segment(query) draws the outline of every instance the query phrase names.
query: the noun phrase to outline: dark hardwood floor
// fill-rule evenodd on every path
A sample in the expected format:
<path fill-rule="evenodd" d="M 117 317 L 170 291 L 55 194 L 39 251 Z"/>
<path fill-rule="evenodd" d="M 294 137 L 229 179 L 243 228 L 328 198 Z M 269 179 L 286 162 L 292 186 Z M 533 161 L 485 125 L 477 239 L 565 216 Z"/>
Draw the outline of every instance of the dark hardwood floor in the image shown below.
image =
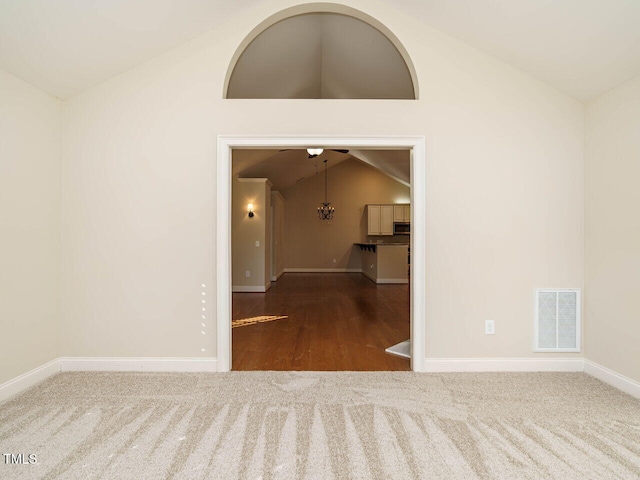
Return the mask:
<path fill-rule="evenodd" d="M 265 293 L 233 293 L 233 320 L 268 315 L 285 315 L 289 318 L 232 328 L 232 370 L 310 370 L 314 371 L 363 370 L 410 370 L 410 360 L 385 353 L 385 349 L 410 337 L 410 305 L 408 285 L 377 285 L 359 273 L 286 273 Z"/>

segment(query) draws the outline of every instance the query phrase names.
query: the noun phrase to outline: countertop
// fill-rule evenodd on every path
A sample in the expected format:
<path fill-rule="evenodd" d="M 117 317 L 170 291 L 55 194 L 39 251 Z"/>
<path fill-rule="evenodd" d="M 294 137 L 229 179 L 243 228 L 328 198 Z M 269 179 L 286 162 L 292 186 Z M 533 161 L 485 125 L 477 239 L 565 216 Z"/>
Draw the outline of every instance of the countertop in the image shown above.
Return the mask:
<path fill-rule="evenodd" d="M 363 246 L 409 246 L 409 243 L 397 242 L 384 242 L 380 243 L 372 242 L 365 242 L 361 243 L 354 243 L 354 245 Z"/>
<path fill-rule="evenodd" d="M 375 252 L 377 247 L 409 247 L 409 243 L 395 242 L 378 243 L 370 242 L 365 242 L 363 243 L 354 243 L 354 245 L 359 246 L 361 250 L 371 251 Z"/>

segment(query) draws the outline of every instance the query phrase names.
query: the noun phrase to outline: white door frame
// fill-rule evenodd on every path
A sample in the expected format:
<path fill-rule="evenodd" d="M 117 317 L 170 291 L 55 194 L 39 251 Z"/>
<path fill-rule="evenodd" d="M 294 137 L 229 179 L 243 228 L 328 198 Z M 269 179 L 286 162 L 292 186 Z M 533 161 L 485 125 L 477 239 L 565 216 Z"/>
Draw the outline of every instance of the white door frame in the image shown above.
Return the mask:
<path fill-rule="evenodd" d="M 321 136 L 314 135 L 296 136 L 263 136 L 219 135 L 217 139 L 216 238 L 216 312 L 217 334 L 217 359 L 218 371 L 225 372 L 231 370 L 231 305 L 232 294 L 231 243 L 231 200 L 232 190 L 231 165 L 233 148 L 246 148 L 303 149 L 311 145 L 319 145 L 326 149 L 356 148 L 361 149 L 410 149 L 411 195 L 411 278 L 410 282 L 411 342 L 411 366 L 413 371 L 421 372 L 425 370 L 425 342 L 426 320 L 425 314 L 426 270 L 426 193 L 425 140 L 424 136 Z"/>

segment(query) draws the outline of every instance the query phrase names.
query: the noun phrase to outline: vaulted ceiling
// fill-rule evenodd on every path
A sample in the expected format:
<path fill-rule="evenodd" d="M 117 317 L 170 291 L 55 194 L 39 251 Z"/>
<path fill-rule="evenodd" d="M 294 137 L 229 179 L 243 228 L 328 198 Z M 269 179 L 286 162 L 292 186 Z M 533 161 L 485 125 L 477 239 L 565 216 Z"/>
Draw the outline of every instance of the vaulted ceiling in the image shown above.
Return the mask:
<path fill-rule="evenodd" d="M 235 16 L 268 0 L 157 0 L 0 0 L 0 67 L 39 88 L 61 98 L 68 98 L 154 57 L 171 48 L 222 24 Z M 525 71 L 579 100 L 588 100 L 640 73 L 640 0 L 381 0 L 411 17 L 440 30 Z"/>
<path fill-rule="evenodd" d="M 393 179 L 405 185 L 410 186 L 410 156 L 408 150 L 351 150 L 346 154 L 326 149 L 319 157 L 309 158 L 306 150 L 240 149 L 234 149 L 233 153 L 232 176 L 246 178 L 269 178 L 272 183 L 273 189 L 281 191 L 305 180 L 323 171 L 324 167 L 323 161 L 327 159 L 329 169 L 349 159 L 361 162 L 374 168 Z"/>

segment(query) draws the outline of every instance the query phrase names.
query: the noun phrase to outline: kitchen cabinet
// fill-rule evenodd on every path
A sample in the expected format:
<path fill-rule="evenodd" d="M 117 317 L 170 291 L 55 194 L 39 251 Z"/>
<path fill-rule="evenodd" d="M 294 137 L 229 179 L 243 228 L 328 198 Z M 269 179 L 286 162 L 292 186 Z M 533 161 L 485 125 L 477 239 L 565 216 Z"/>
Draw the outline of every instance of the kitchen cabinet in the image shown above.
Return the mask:
<path fill-rule="evenodd" d="M 368 225 L 368 235 L 393 235 L 393 220 L 394 216 L 393 205 L 367 205 Z"/>
<path fill-rule="evenodd" d="M 410 222 L 410 205 L 408 204 L 393 205 L 394 211 L 394 217 L 393 222 Z"/>

